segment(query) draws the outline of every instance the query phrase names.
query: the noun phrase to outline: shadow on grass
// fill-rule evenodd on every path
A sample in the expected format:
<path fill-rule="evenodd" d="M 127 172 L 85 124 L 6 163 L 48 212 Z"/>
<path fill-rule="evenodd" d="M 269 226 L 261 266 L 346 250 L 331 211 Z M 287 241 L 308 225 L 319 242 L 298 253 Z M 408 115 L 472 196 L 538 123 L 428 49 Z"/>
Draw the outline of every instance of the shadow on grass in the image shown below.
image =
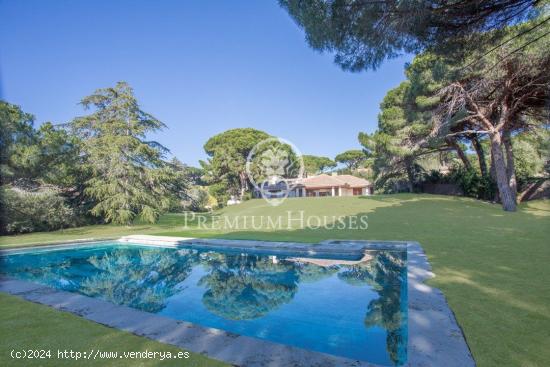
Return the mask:
<path fill-rule="evenodd" d="M 516 366 L 528 361 L 535 366 L 543 366 L 550 358 L 550 350 L 545 345 L 549 339 L 550 321 L 550 293 L 548 289 L 550 249 L 548 242 L 550 235 L 550 219 L 539 213 L 548 209 L 522 205 L 516 213 L 503 212 L 499 205 L 462 198 L 430 196 L 393 198 L 370 196 L 360 199 L 382 202 L 391 205 L 355 214 L 368 216 L 369 227 L 365 230 L 335 230 L 302 228 L 278 230 L 204 231 L 194 230 L 168 233 L 174 235 L 220 237 L 232 239 L 313 242 L 330 239 L 407 240 L 418 241 L 425 249 L 436 275 L 430 283 L 443 291 L 463 328 L 478 365 Z"/>

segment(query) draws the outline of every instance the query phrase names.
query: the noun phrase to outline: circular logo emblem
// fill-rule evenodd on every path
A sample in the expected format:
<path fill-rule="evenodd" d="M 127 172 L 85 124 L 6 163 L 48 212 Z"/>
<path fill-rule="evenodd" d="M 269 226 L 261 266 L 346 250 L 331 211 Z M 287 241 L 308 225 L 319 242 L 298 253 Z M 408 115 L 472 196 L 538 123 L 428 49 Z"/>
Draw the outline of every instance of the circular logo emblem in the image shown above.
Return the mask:
<path fill-rule="evenodd" d="M 271 205 L 275 206 L 279 205 L 288 197 L 294 195 L 292 193 L 299 183 L 303 176 L 304 172 L 304 167 L 302 155 L 296 146 L 290 142 L 282 138 L 272 137 L 264 140 L 255 145 L 248 155 L 246 163 L 246 173 L 257 194 L 263 198 Z"/>

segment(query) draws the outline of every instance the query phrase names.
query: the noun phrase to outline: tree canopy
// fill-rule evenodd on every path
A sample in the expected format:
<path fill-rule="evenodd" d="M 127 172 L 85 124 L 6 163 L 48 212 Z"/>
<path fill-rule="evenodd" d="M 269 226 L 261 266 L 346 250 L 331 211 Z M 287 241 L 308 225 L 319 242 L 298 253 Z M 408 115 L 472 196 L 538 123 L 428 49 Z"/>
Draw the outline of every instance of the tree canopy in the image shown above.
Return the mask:
<path fill-rule="evenodd" d="M 486 56 L 473 62 L 472 57 L 462 62 L 452 62 L 434 53 L 419 54 L 406 69 L 407 80 L 388 92 L 381 105 L 377 131 L 373 134 L 359 134 L 359 141 L 367 148 L 375 151 L 375 166 L 383 176 L 392 176 L 406 170 L 411 192 L 415 178 L 417 160 L 423 155 L 439 151 L 454 151 L 467 171 L 473 168 L 464 148 L 469 146 L 476 153 L 481 175 L 493 179 L 498 185 L 498 191 L 505 210 L 515 210 L 517 184 L 515 174 L 512 141 L 516 133 L 532 130 L 548 122 L 548 110 L 550 63 L 544 50 L 548 49 L 548 41 L 540 40 L 549 30 L 537 19 L 532 22 L 512 27 L 502 31 L 513 37 L 538 24 L 538 28 L 526 39 L 513 39 L 498 50 L 490 46 L 479 48 Z M 491 156 L 491 174 L 485 164 L 484 139 L 489 142 Z M 467 71 L 472 62 L 476 63 L 476 70 Z"/>
<path fill-rule="evenodd" d="M 427 51 L 442 53 L 453 53 L 454 58 L 460 57 L 478 47 L 481 42 L 488 43 L 500 37 L 499 30 L 508 25 L 536 16 L 538 8 L 543 6 L 544 1 L 536 0 L 479 0 L 457 1 L 434 0 L 428 1 L 409 1 L 387 0 L 378 1 L 362 0 L 279 0 L 280 4 L 306 32 L 306 40 L 313 49 L 335 53 L 335 62 L 345 70 L 358 71 L 377 68 L 384 60 L 393 58 L 403 53 L 416 53 Z"/>
<path fill-rule="evenodd" d="M 86 210 L 85 201 L 81 192 L 80 180 L 86 175 L 82 167 L 78 140 L 63 129 L 46 122 L 37 129 L 33 127 L 34 117 L 30 114 L 23 112 L 19 106 L 0 101 L 1 141 L 1 159 L 0 168 L 1 184 L 0 193 L 1 221 L 0 232 L 7 233 L 57 229 L 70 225 L 75 225 L 83 222 L 76 215 Z"/>
<path fill-rule="evenodd" d="M 342 164 L 346 165 L 348 169 L 353 170 L 357 169 L 360 165 L 366 161 L 367 157 L 364 151 L 360 150 L 348 150 L 339 154 L 335 157 L 335 161 Z"/>
<path fill-rule="evenodd" d="M 218 200 L 219 204 L 225 202 L 230 194 L 241 198 L 248 189 L 248 179 L 246 171 L 246 160 L 251 150 L 260 142 L 271 137 L 267 133 L 251 128 L 238 128 L 229 130 L 214 136 L 207 141 L 204 146 L 205 151 L 209 157 L 208 162 L 201 163 L 206 173 L 205 177 L 210 184 L 213 184 L 211 192 Z"/>
<path fill-rule="evenodd" d="M 0 100 L 0 179 L 3 184 L 16 179 L 20 166 L 21 161 L 20 156 L 24 154 L 20 151 L 35 143 L 35 132 L 33 127 L 34 117 L 30 114 L 23 112 L 20 107 Z"/>
<path fill-rule="evenodd" d="M 336 163 L 328 157 L 309 155 L 303 155 L 304 169 L 307 175 L 313 175 L 318 174 L 324 172 L 329 169 L 336 167 Z"/>
<path fill-rule="evenodd" d="M 157 142 L 146 140 L 147 134 L 166 127 L 163 123 L 140 109 L 132 89 L 127 83 L 119 82 L 112 88 L 99 89 L 81 101 L 85 109 L 93 109 L 92 113 L 86 116 L 77 118 L 71 122 L 71 128 L 82 141 L 82 148 L 85 158 L 85 164 L 93 174 L 86 182 L 85 193 L 97 201 L 91 211 L 94 215 L 103 217 L 107 222 L 129 224 L 137 217 L 149 222 L 155 222 L 158 216 L 169 208 L 171 199 L 183 196 L 184 184 L 182 177 L 168 167 L 163 160 L 164 155 L 168 150 Z"/>

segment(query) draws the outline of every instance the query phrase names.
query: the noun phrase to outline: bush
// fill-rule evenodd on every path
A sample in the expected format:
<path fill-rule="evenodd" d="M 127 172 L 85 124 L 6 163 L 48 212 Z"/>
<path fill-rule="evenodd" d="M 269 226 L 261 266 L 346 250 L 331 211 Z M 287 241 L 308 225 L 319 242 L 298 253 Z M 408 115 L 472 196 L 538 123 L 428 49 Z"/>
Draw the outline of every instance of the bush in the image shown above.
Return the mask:
<path fill-rule="evenodd" d="M 440 172 L 436 170 L 432 170 L 424 177 L 424 182 L 435 184 L 440 183 L 449 183 L 446 176 Z"/>
<path fill-rule="evenodd" d="M 492 201 L 495 197 L 497 192 L 497 186 L 495 181 L 491 177 L 485 176 L 481 176 L 480 182 L 478 186 L 477 193 L 477 198 L 484 200 Z"/>
<path fill-rule="evenodd" d="M 393 194 L 398 193 L 409 192 L 409 187 L 407 179 L 400 177 L 383 177 L 383 178 L 375 181 L 375 194 Z"/>
<path fill-rule="evenodd" d="M 207 190 L 199 186 L 195 186 L 188 191 L 188 199 L 183 204 L 183 208 L 186 210 L 190 210 L 196 212 L 203 212 L 208 210 L 210 200 L 210 196 Z"/>
<path fill-rule="evenodd" d="M 436 184 L 455 184 L 461 189 L 465 196 L 472 197 L 484 200 L 493 200 L 496 193 L 496 183 L 489 177 L 480 175 L 478 172 L 472 169 L 468 170 L 461 166 L 451 168 L 450 173 L 444 174 L 437 171 L 431 171 L 425 178 L 425 182 Z"/>
<path fill-rule="evenodd" d="M 477 174 L 474 170 L 469 170 L 464 168 L 460 166 L 456 168 L 452 168 L 448 175 L 450 183 L 454 183 L 460 187 L 463 192 L 465 196 L 474 197 L 478 198 L 478 188 L 479 190 L 481 176 Z"/>
<path fill-rule="evenodd" d="M 64 198 L 60 195 L 57 189 L 49 187 L 31 191 L 10 187 L 2 187 L 0 195 L 0 199 L 3 210 L 3 219 L 4 225 L 3 232 L 10 234 L 40 231 L 50 231 L 73 226 L 77 223 L 77 219 L 73 209 L 68 206 Z"/>
<path fill-rule="evenodd" d="M 217 183 L 209 186 L 209 194 L 214 197 L 218 205 L 218 207 L 222 207 L 225 206 L 230 197 L 230 196 L 227 191 L 227 186 L 223 183 Z"/>

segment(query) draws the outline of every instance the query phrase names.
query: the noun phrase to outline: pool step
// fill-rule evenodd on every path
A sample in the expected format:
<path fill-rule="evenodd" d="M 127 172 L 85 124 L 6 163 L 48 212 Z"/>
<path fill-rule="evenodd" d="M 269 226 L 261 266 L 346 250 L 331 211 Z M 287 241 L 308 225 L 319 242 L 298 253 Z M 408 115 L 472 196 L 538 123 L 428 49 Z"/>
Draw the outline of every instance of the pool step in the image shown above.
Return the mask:
<path fill-rule="evenodd" d="M 129 235 L 120 238 L 117 242 L 131 243 L 135 243 L 152 245 L 169 246 L 175 246 L 179 245 L 181 241 L 186 241 L 191 240 L 194 238 L 180 237 L 161 236 L 143 235 Z"/>

